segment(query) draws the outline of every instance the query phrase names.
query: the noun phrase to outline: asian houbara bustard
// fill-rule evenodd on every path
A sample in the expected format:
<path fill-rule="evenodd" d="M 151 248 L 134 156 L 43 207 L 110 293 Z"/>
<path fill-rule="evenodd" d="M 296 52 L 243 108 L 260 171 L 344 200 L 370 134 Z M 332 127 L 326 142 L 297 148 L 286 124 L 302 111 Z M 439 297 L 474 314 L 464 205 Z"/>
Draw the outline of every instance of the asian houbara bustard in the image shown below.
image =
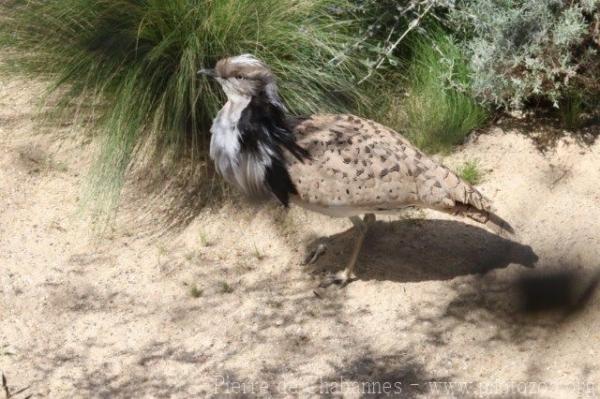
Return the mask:
<path fill-rule="evenodd" d="M 344 285 L 355 278 L 354 271 L 356 261 L 369 225 L 375 221 L 375 214 L 396 213 L 408 207 L 420 207 L 468 217 L 486 225 L 496 232 L 513 232 L 511 227 L 493 212 L 490 201 L 468 183 L 444 166 L 422 153 L 400 134 L 376 122 L 348 114 L 318 114 L 305 117 L 291 117 L 279 95 L 274 74 L 266 64 L 248 53 L 218 61 L 214 69 L 201 69 L 199 73 L 212 77 L 219 82 L 227 97 L 227 102 L 215 117 L 211 129 L 210 156 L 224 179 L 250 197 L 276 200 L 286 207 L 291 203 L 312 211 L 335 217 L 349 217 L 355 227 L 356 241 L 346 269 L 323 280 L 322 286 L 337 283 Z"/>

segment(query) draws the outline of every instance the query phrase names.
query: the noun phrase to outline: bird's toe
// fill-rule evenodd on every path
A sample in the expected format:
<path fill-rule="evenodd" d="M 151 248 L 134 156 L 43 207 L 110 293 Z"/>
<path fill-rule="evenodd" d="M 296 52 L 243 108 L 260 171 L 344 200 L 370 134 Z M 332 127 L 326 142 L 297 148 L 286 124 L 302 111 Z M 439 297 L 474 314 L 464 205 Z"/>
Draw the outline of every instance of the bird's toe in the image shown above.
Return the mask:
<path fill-rule="evenodd" d="M 305 259 L 303 263 L 304 265 L 313 264 L 314 264 L 323 253 L 325 253 L 327 246 L 325 243 L 319 243 L 316 248 L 315 248 L 309 252 Z"/>
<path fill-rule="evenodd" d="M 320 284 L 318 288 L 326 288 L 332 285 L 336 285 L 340 288 L 344 287 L 357 278 L 353 273 L 349 273 L 345 270 L 337 273 L 331 273 L 325 276 L 325 277 Z"/>

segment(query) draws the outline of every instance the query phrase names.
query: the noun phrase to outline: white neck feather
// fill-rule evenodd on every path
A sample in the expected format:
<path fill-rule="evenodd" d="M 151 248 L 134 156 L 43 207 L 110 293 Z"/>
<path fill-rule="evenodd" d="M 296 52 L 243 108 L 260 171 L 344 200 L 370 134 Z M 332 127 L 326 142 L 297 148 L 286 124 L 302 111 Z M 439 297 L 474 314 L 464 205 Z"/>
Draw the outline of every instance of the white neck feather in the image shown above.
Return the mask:
<path fill-rule="evenodd" d="M 250 102 L 252 97 L 240 95 L 236 93 L 227 93 L 228 101 L 219 112 L 213 122 L 211 129 L 210 157 L 214 160 L 217 171 L 230 183 L 236 186 L 249 196 L 264 196 L 267 190 L 264 184 L 265 170 L 269 166 L 265 161 L 271 159 L 267 156 L 262 156 L 257 159 L 256 155 L 242 152 L 240 146 L 241 133 L 238 128 L 238 123 L 243 112 Z"/>

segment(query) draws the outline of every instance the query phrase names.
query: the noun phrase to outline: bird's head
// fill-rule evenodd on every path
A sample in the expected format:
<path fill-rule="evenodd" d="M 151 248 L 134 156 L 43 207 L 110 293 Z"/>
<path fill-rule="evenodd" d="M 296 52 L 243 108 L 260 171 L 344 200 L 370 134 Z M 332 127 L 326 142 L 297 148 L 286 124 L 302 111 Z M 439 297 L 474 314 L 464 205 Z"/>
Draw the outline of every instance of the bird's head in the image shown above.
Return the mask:
<path fill-rule="evenodd" d="M 234 101 L 239 97 L 248 98 L 264 96 L 266 100 L 279 107 L 284 108 L 283 104 L 279 96 L 274 74 L 265 63 L 250 54 L 243 54 L 236 56 L 222 59 L 218 61 L 214 69 L 200 69 L 198 73 L 214 78 L 219 82 L 229 100 Z"/>

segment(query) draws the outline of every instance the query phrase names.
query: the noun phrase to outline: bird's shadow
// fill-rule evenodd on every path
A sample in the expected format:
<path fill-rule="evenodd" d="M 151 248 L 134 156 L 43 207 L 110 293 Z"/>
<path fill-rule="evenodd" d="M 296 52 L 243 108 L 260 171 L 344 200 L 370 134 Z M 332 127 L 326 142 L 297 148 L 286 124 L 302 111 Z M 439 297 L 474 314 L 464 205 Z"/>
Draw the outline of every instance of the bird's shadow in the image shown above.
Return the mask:
<path fill-rule="evenodd" d="M 482 228 L 451 220 L 419 219 L 388 222 L 376 221 L 369 229 L 358 259 L 356 273 L 358 280 L 385 280 L 403 282 L 415 282 L 431 280 L 447 280 L 461 275 L 482 274 L 496 268 L 504 268 L 513 263 L 520 264 L 527 267 L 533 267 L 538 258 L 531 247 L 496 235 Z M 326 243 L 328 249 L 313 265 L 313 272 L 335 272 L 344 268 L 354 245 L 355 236 L 353 228 L 332 236 L 315 240 L 309 244 L 309 248 L 314 248 L 321 243 Z"/>

